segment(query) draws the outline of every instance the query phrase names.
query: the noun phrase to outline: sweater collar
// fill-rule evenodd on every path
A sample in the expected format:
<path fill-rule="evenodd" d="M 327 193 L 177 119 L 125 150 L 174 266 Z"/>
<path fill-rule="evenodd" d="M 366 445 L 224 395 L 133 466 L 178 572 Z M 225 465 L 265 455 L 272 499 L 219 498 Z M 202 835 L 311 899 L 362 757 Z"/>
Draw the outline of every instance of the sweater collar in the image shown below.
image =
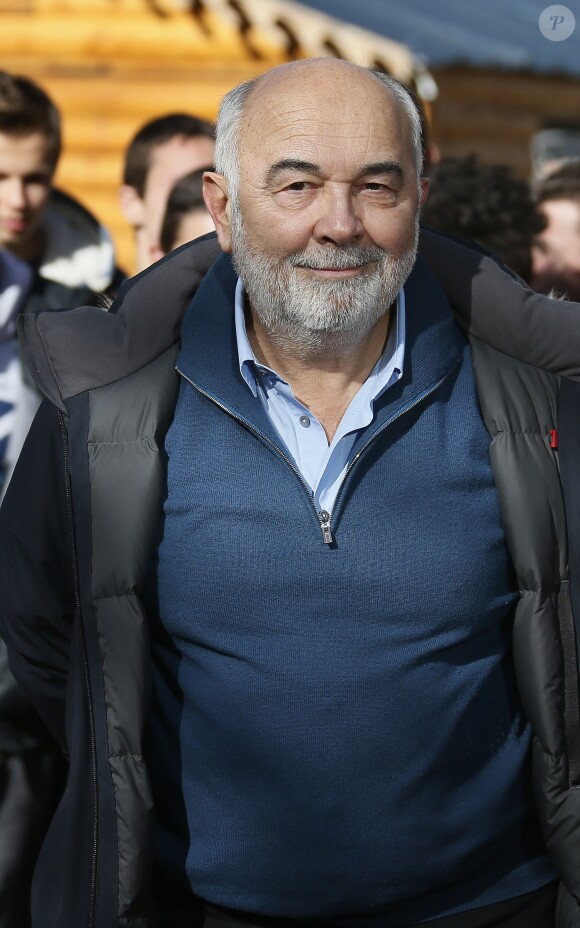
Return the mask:
<path fill-rule="evenodd" d="M 418 258 L 412 272 L 405 285 L 406 307 L 406 341 L 403 374 L 400 380 L 379 399 L 376 405 L 374 422 L 358 437 L 353 449 L 354 454 L 388 423 L 418 403 L 432 392 L 458 367 L 465 345 L 465 339 L 453 321 L 450 307 L 445 296 L 436 279 L 422 259 Z"/>
<path fill-rule="evenodd" d="M 189 307 L 182 326 L 182 344 L 177 366 L 183 375 L 196 387 L 235 416 L 264 434 L 280 448 L 281 443 L 260 402 L 248 389 L 240 373 L 234 316 L 234 306 L 237 277 L 229 255 L 222 255 L 210 270 Z M 405 286 L 407 313 L 407 325 L 404 373 L 398 384 L 386 393 L 380 402 L 374 422 L 358 439 L 365 442 L 389 420 L 417 402 L 447 376 L 457 364 L 460 357 L 462 338 L 452 320 L 450 308 L 436 280 L 419 258 Z"/>
<path fill-rule="evenodd" d="M 215 402 L 223 406 L 233 415 L 263 434 L 281 450 L 281 442 L 261 403 L 248 389 L 240 373 L 234 315 L 235 292 L 237 277 L 229 255 L 222 254 L 209 271 L 186 312 L 181 331 L 181 350 L 176 363 L 178 370 L 199 390 Z"/>

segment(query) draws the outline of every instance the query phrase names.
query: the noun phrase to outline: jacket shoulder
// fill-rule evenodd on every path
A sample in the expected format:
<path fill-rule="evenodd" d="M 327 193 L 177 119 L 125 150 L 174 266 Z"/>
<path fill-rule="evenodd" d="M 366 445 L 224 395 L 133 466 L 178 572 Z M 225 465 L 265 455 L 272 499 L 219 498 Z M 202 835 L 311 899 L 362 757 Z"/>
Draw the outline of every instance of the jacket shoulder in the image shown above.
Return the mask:
<path fill-rule="evenodd" d="M 215 236 L 207 236 L 183 247 L 128 281 L 123 285 L 109 312 L 92 306 L 84 306 L 65 312 L 46 312 L 20 315 L 18 326 L 23 352 L 36 385 L 64 413 L 67 399 L 91 389 L 116 381 L 140 369 L 179 341 L 183 316 L 209 268 L 221 253 Z"/>

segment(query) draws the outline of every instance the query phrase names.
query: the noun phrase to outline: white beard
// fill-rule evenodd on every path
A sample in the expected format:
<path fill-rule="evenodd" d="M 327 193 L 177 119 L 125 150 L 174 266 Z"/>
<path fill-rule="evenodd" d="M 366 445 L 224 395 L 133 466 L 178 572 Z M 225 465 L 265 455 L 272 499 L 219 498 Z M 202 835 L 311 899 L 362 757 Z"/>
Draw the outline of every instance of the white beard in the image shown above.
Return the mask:
<path fill-rule="evenodd" d="M 231 204 L 233 262 L 246 290 L 252 310 L 272 339 L 302 355 L 317 355 L 330 351 L 336 354 L 347 353 L 366 339 L 375 325 L 393 303 L 412 270 L 416 257 L 418 234 L 418 215 L 416 222 L 413 246 L 402 255 L 392 256 L 377 246 L 335 245 L 312 246 L 283 258 L 274 258 L 258 251 L 248 242 L 239 205 Z M 342 269 L 359 265 L 371 265 L 355 277 L 332 280 L 304 276 L 300 267 Z"/>

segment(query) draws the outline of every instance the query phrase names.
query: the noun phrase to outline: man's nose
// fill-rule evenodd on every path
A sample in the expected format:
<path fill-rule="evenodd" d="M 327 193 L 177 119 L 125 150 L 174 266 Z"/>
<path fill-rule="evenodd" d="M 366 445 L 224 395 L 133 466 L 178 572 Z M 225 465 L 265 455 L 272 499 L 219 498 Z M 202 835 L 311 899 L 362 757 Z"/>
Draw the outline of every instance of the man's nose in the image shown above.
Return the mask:
<path fill-rule="evenodd" d="M 344 189 L 324 190 L 321 200 L 320 214 L 315 226 L 314 233 L 316 240 L 321 243 L 333 243 L 339 245 L 343 245 L 361 238 L 364 233 L 364 227 L 357 213 L 356 206 L 352 192 Z"/>
<path fill-rule="evenodd" d="M 19 209 L 23 209 L 26 205 L 26 190 L 25 185 L 22 179 L 17 177 L 13 177 L 8 179 L 7 183 L 5 187 L 7 201 L 12 208 Z"/>

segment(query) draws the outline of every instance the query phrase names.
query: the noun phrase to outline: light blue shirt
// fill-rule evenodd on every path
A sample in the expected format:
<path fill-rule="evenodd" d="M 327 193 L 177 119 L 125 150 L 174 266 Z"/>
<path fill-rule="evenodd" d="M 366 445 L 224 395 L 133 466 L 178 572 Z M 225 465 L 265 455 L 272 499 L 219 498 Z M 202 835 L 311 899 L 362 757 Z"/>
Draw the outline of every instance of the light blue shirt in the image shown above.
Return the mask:
<path fill-rule="evenodd" d="M 242 281 L 238 280 L 235 297 L 235 324 L 240 370 L 242 376 L 255 397 L 259 397 L 269 418 L 313 496 L 317 510 L 331 513 L 337 494 L 350 462 L 353 446 L 359 432 L 371 423 L 374 417 L 374 402 L 387 389 L 398 381 L 402 375 L 405 346 L 405 296 L 403 288 L 398 294 L 396 316 L 382 354 L 367 379 L 350 402 L 330 445 L 323 428 L 312 412 L 296 399 L 290 386 L 279 374 L 256 360 L 247 336 L 244 308 L 244 289 Z"/>

